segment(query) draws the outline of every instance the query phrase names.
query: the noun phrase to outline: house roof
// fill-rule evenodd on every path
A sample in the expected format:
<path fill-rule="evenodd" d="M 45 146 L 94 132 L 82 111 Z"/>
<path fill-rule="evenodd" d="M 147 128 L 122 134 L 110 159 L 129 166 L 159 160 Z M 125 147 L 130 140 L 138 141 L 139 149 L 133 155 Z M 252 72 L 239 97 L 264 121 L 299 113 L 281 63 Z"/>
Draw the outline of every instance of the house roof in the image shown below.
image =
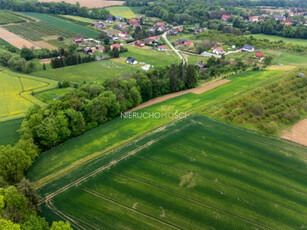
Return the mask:
<path fill-rule="evenodd" d="M 251 45 L 245 45 L 244 44 L 243 49 L 252 50 L 255 48 Z"/>
<path fill-rule="evenodd" d="M 254 55 L 257 57 L 263 57 L 263 54 L 258 52 Z"/>
<path fill-rule="evenodd" d="M 154 37 L 149 37 L 149 39 L 153 41 L 158 40 L 158 37 L 156 36 L 152 36 Z"/>
<path fill-rule="evenodd" d="M 163 22 L 157 22 L 156 25 L 160 27 L 165 25 L 165 23 Z"/>
<path fill-rule="evenodd" d="M 232 16 L 224 14 L 223 14 L 222 17 L 222 19 L 228 19 Z"/>
<path fill-rule="evenodd" d="M 129 23 L 134 25 L 139 23 L 140 22 L 139 19 L 133 18 L 131 19 L 129 19 Z"/>
<path fill-rule="evenodd" d="M 188 46 L 193 44 L 193 42 L 191 41 L 187 41 L 183 43 L 185 44 L 183 45 Z"/>
<path fill-rule="evenodd" d="M 258 18 L 258 16 L 251 16 L 250 18 L 253 20 L 257 20 Z"/>
<path fill-rule="evenodd" d="M 218 52 L 224 52 L 223 48 L 219 46 L 215 48 Z"/>
<path fill-rule="evenodd" d="M 164 45 L 160 45 L 159 47 L 158 45 L 158 49 L 166 49 L 168 48 Z"/>
<path fill-rule="evenodd" d="M 132 57 L 127 57 L 126 61 L 131 62 L 137 61 L 136 60 L 136 59 Z"/>
<path fill-rule="evenodd" d="M 120 44 L 119 43 L 115 43 L 110 46 L 113 48 L 120 48 Z"/>
<path fill-rule="evenodd" d="M 74 42 L 82 42 L 84 40 L 81 38 L 77 38 L 79 39 L 74 39 Z"/>

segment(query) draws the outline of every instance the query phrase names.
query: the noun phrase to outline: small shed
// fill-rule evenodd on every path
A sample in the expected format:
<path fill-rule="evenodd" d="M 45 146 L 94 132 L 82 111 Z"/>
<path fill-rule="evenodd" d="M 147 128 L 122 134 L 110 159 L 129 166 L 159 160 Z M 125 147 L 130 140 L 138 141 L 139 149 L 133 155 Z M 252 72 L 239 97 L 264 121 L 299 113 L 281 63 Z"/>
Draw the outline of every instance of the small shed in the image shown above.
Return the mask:
<path fill-rule="evenodd" d="M 297 77 L 302 78 L 305 76 L 303 73 L 299 73 L 297 76 Z"/>

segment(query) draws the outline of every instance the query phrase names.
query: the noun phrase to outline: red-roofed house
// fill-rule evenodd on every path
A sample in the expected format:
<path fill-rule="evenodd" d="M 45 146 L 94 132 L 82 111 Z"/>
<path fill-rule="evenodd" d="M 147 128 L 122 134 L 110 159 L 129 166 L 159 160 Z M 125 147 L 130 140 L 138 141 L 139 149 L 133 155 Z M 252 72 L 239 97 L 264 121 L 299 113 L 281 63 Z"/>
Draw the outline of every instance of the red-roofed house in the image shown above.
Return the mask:
<path fill-rule="evenodd" d="M 212 52 L 213 53 L 219 55 L 226 53 L 225 52 L 222 47 L 218 47 L 220 46 L 216 47 L 215 47 Z"/>
<path fill-rule="evenodd" d="M 165 45 L 162 45 L 158 46 L 158 51 L 166 51 L 167 47 Z"/>
<path fill-rule="evenodd" d="M 81 38 L 77 38 L 79 39 L 74 39 L 74 43 L 76 43 L 77 44 L 82 42 L 84 40 Z"/>
<path fill-rule="evenodd" d="M 153 42 L 158 42 L 159 41 L 159 37 L 155 36 L 151 37 L 148 38 Z"/>
<path fill-rule="evenodd" d="M 165 23 L 163 22 L 157 22 L 156 24 L 158 27 L 165 26 Z"/>
<path fill-rule="evenodd" d="M 129 19 L 129 23 L 132 25 L 136 25 L 140 23 L 140 19 L 136 18 L 131 18 L 133 19 Z"/>
<path fill-rule="evenodd" d="M 194 46 L 193 42 L 191 41 L 186 41 L 185 43 L 184 41 L 184 46 Z"/>
<path fill-rule="evenodd" d="M 254 22 L 258 22 L 259 20 L 258 16 L 251 16 L 249 19 L 249 21 Z"/>
<path fill-rule="evenodd" d="M 127 32 L 126 31 L 122 31 L 117 35 L 122 38 L 123 38 L 127 36 Z"/>
<path fill-rule="evenodd" d="M 223 14 L 221 18 L 221 20 L 224 20 L 226 21 L 232 16 Z"/>
<path fill-rule="evenodd" d="M 112 50 L 114 48 L 120 49 L 120 44 L 119 43 L 115 43 L 110 46 Z"/>
<path fill-rule="evenodd" d="M 257 58 L 263 58 L 263 54 L 258 52 L 255 54 L 256 59 Z"/>
<path fill-rule="evenodd" d="M 143 42 L 138 40 L 138 41 L 135 42 L 135 46 L 144 47 L 145 45 Z"/>
<path fill-rule="evenodd" d="M 288 26 L 288 25 L 292 25 L 293 23 L 289 21 L 287 21 L 283 23 L 283 25 Z"/>

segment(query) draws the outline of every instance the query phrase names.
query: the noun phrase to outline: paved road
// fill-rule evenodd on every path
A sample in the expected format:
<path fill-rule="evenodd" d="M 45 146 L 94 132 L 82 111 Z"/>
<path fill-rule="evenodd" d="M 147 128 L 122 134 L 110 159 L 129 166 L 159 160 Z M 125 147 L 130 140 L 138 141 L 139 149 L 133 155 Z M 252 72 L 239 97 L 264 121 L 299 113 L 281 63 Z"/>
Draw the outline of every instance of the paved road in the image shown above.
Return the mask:
<path fill-rule="evenodd" d="M 167 38 L 167 32 L 165 32 L 162 36 L 170 47 L 171 47 L 174 52 L 178 55 L 181 60 L 182 60 L 183 64 L 185 64 L 185 60 L 178 50 L 174 48 L 174 47 L 169 41 Z"/>

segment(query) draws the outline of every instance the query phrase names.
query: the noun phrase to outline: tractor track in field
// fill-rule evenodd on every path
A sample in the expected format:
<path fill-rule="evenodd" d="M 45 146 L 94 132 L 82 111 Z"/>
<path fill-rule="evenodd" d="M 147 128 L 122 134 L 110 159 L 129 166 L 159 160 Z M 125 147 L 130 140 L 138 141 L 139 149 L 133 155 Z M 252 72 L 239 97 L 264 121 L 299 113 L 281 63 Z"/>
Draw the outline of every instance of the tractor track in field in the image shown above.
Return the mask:
<path fill-rule="evenodd" d="M 97 174 L 108 169 L 111 167 L 124 160 L 131 156 L 135 155 L 136 153 L 168 136 L 180 131 L 191 124 L 192 123 L 189 123 L 177 129 L 175 129 L 165 134 L 138 147 L 124 155 L 119 157 L 118 159 L 113 160 L 107 164 L 83 176 L 61 188 L 56 191 L 45 196 L 45 198 L 41 200 L 39 204 L 45 203 L 48 208 L 60 217 L 66 220 L 68 220 L 73 221 L 74 225 L 78 225 L 77 221 L 69 217 L 65 214 L 56 208 L 54 204 L 52 203 L 52 199 L 56 196 L 64 192 L 74 186 L 78 186 L 80 183 Z M 133 143 L 135 144 L 151 134 L 165 130 L 160 128 L 149 133 L 134 141 Z M 118 147 L 120 148 L 124 147 L 123 145 L 122 147 Z M 82 227 L 79 229 L 83 229 Z"/>
<path fill-rule="evenodd" d="M 237 191 L 240 191 L 253 196 L 272 202 L 292 211 L 302 216 L 306 216 L 306 215 L 297 211 L 285 204 L 279 201 L 276 201 L 266 196 L 259 195 L 239 186 L 235 186 L 226 182 L 225 182 L 218 180 L 217 182 L 216 178 L 210 177 L 211 176 L 206 176 L 196 171 L 194 171 L 192 172 L 197 173 L 197 176 L 201 177 L 218 184 L 228 187 Z M 151 159 L 144 157 L 138 156 L 134 156 L 145 160 L 146 160 L 154 162 L 179 171 L 186 173 L 190 173 L 192 171 L 191 170 L 185 168 L 181 168 L 171 165 L 164 163 L 160 161 Z"/>
<path fill-rule="evenodd" d="M 246 222 L 258 227 L 265 229 L 273 230 L 273 229 L 262 224 L 241 216 L 239 215 L 234 214 L 230 212 L 214 206 L 212 205 L 207 204 L 203 202 L 186 196 L 172 190 L 164 188 L 159 186 L 142 180 L 129 176 L 121 174 L 116 172 L 112 172 L 113 174 L 121 176 L 128 179 L 133 180 L 138 182 L 152 187 L 165 192 L 176 195 L 176 196 L 191 202 L 195 204 L 199 205 L 227 215 Z"/>
<path fill-rule="evenodd" d="M 175 225 L 175 224 L 167 222 L 155 217 L 150 215 L 146 213 L 130 207 L 115 200 L 109 198 L 103 195 L 102 194 L 88 188 L 86 188 L 82 190 L 93 195 L 100 198 L 112 203 L 128 210 L 134 212 L 143 216 L 150 219 L 165 225 L 174 229 L 180 230 L 184 228 Z"/>

